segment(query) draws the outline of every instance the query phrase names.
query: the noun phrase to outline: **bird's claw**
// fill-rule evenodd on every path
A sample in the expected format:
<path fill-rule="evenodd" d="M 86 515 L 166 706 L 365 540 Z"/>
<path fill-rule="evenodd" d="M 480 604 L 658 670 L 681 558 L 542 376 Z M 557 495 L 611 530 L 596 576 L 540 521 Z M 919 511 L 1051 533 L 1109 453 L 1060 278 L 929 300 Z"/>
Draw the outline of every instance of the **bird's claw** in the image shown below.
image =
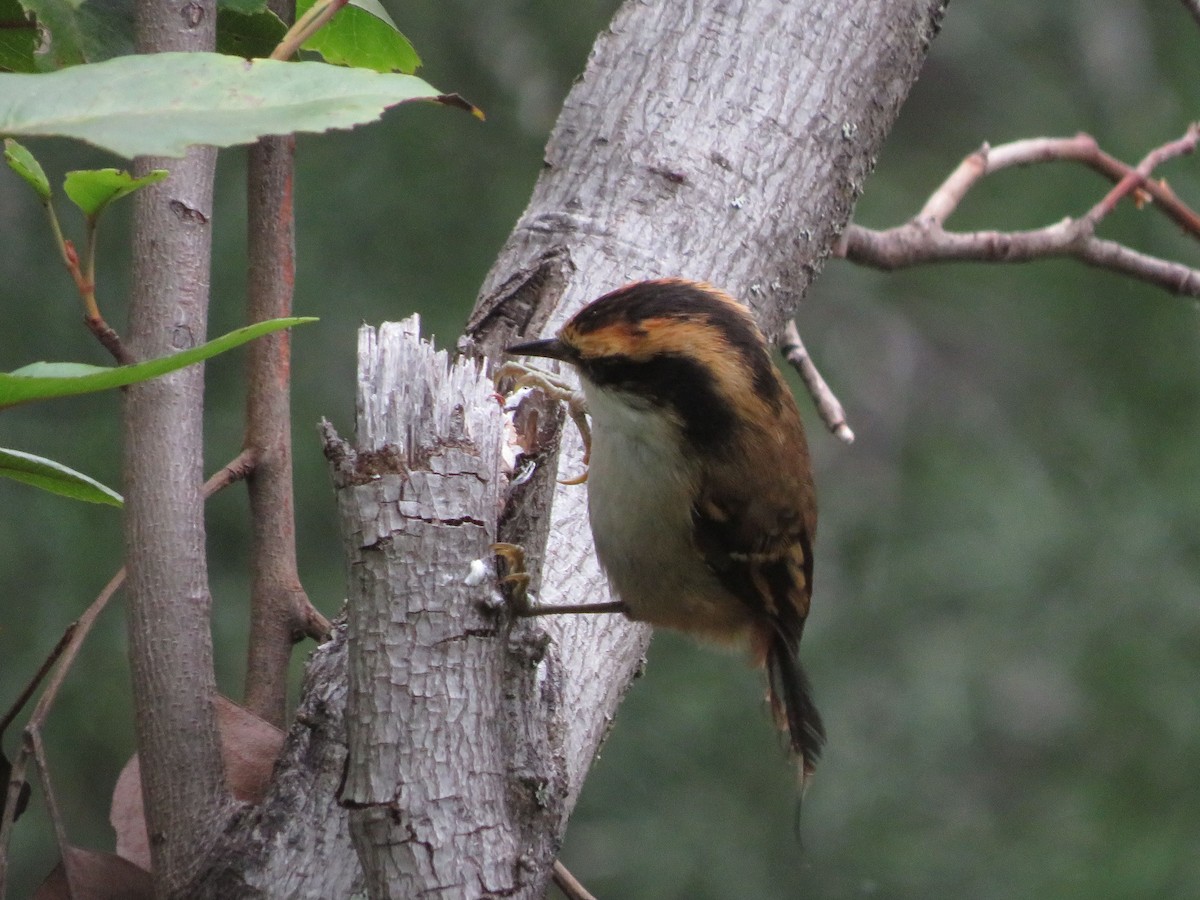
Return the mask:
<path fill-rule="evenodd" d="M 576 485 L 585 483 L 587 479 L 586 467 L 590 461 L 591 441 L 591 430 L 587 415 L 586 401 L 581 392 L 575 389 L 568 383 L 543 370 L 513 361 L 507 361 L 497 368 L 493 379 L 498 385 L 502 379 L 514 379 L 513 390 L 526 387 L 540 389 L 551 399 L 565 404 L 569 415 L 579 431 L 584 447 L 584 471 L 579 475 L 558 481 L 564 485 Z"/>

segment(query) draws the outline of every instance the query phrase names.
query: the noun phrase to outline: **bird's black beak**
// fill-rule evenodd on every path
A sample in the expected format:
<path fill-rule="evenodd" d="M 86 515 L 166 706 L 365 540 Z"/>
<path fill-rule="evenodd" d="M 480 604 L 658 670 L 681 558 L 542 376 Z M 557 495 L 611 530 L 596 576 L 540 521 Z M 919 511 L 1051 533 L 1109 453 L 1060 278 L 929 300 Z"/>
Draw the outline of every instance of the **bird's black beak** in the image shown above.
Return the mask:
<path fill-rule="evenodd" d="M 552 338 L 514 345 L 506 348 L 505 353 L 511 355 L 520 355 L 542 357 L 566 361 L 570 359 L 572 355 L 569 347 L 556 338 Z"/>

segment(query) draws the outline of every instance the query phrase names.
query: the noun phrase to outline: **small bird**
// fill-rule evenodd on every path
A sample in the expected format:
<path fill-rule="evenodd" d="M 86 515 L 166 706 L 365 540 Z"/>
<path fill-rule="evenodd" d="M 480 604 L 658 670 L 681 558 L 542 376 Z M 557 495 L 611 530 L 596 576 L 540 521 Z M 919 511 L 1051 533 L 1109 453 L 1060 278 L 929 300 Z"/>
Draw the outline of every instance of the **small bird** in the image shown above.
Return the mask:
<path fill-rule="evenodd" d="M 677 278 L 632 283 L 591 302 L 567 322 L 554 338 L 508 347 L 509 354 L 552 358 L 571 364 L 578 373 L 592 422 L 588 484 L 590 522 L 597 554 L 619 603 L 539 608 L 538 613 L 618 610 L 633 619 L 725 644 L 748 644 L 752 662 L 767 672 L 768 700 L 778 727 L 787 732 L 803 789 L 813 772 L 825 734 L 797 653 L 810 604 L 817 509 L 805 434 L 795 401 L 771 357 L 769 346 L 747 309 L 729 295 L 705 283 Z"/>

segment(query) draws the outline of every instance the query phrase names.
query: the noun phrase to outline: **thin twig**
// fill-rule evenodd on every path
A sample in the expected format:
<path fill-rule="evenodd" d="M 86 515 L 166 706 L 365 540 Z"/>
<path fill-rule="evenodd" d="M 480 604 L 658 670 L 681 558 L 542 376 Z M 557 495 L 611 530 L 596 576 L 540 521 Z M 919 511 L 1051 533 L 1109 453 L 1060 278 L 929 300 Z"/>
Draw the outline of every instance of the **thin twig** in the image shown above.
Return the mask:
<path fill-rule="evenodd" d="M 1026 139 L 994 148 L 984 147 L 967 157 L 932 194 L 919 213 L 904 225 L 881 231 L 850 224 L 832 254 L 862 264 L 888 270 L 941 261 L 960 260 L 1015 262 L 1066 256 L 1142 280 L 1179 295 L 1200 297 L 1200 270 L 1130 249 L 1118 243 L 1096 237 L 1095 228 L 1122 198 L 1132 195 L 1149 197 L 1160 211 L 1187 232 L 1200 240 L 1200 215 L 1182 202 L 1166 184 L 1149 178 L 1154 169 L 1167 160 L 1194 151 L 1200 142 L 1200 124 L 1193 124 L 1182 137 L 1152 150 L 1137 167 L 1130 167 L 1100 150 L 1092 137 Z M 949 232 L 942 225 L 978 180 L 1003 168 L 1060 160 L 1081 161 L 1117 184 L 1080 219 L 1069 219 L 1038 229 L 1019 231 Z"/>
<path fill-rule="evenodd" d="M 43 798 L 54 832 L 60 855 L 64 862 L 64 868 L 67 859 L 69 843 L 65 829 L 54 792 L 41 736 L 40 729 L 27 728 L 25 732 L 26 742 L 35 764 L 42 787 Z M 69 868 L 67 874 L 69 879 Z"/>
<path fill-rule="evenodd" d="M 97 214 L 90 214 L 85 217 L 85 255 L 83 275 L 87 290 L 83 299 L 87 308 L 89 317 L 101 318 L 95 295 L 95 282 L 97 237 L 99 219 Z"/>
<path fill-rule="evenodd" d="M 38 670 L 18 696 L 9 710 L 0 722 L 0 738 L 4 735 L 7 729 L 19 714 L 47 674 L 61 655 L 73 635 L 78 623 L 72 622 L 66 629 L 54 647 L 40 666 Z"/>
<path fill-rule="evenodd" d="M 18 802 L 22 789 L 26 784 L 26 772 L 29 756 L 23 749 L 16 754 L 12 763 L 3 814 L 0 818 L 0 900 L 7 896 L 8 850 Z"/>
<path fill-rule="evenodd" d="M 101 314 L 96 297 L 96 259 L 98 215 L 93 214 L 86 217 L 85 259 L 81 270 L 78 258 L 72 246 L 67 258 L 67 263 L 84 303 L 85 309 L 84 323 L 120 365 L 128 365 L 137 361 L 126 348 L 118 332 L 110 326 Z"/>
<path fill-rule="evenodd" d="M 1183 137 L 1152 150 L 1135 169 L 1129 170 L 1110 192 L 1088 212 L 1087 218 L 1095 223 L 1111 212 L 1119 201 L 1136 190 L 1142 190 L 1158 199 L 1152 191 L 1165 189 L 1165 185 L 1153 182 L 1148 178 L 1154 169 L 1171 159 L 1194 152 L 1200 139 L 1200 123 L 1193 123 Z M 1179 224 L 1194 235 L 1200 237 L 1200 217 L 1186 207 L 1182 207 L 1183 219 L 1175 218 Z"/>
<path fill-rule="evenodd" d="M 38 702 L 26 726 L 27 731 L 31 728 L 40 728 L 56 698 L 59 690 L 74 662 L 80 648 L 99 615 L 106 607 L 111 598 L 124 583 L 127 571 L 122 566 L 93 602 L 73 625 L 67 628 L 71 635 L 61 655 L 60 661 Z"/>
<path fill-rule="evenodd" d="M 597 900 L 594 896 L 584 887 L 560 861 L 556 860 L 553 867 L 553 881 L 569 900 Z"/>
<path fill-rule="evenodd" d="M 82 272 L 78 264 L 78 258 L 71 241 L 65 238 L 55 210 L 52 203 L 47 200 L 43 205 L 46 211 L 56 246 L 59 251 L 62 262 L 75 283 L 86 305 L 86 294 Z"/>
<path fill-rule="evenodd" d="M 257 465 L 258 457 L 257 451 L 251 448 L 247 448 L 242 451 L 208 479 L 202 489 L 203 495 L 206 499 L 228 486 L 249 477 L 254 471 Z"/>
<path fill-rule="evenodd" d="M 94 318 L 85 314 L 84 323 L 102 345 L 120 365 L 128 365 L 137 361 L 125 347 L 118 333 L 101 317 Z"/>
<path fill-rule="evenodd" d="M 816 367 L 804 345 L 794 321 L 789 321 L 778 341 L 779 347 L 785 358 L 797 371 L 813 399 L 821 419 L 835 436 L 846 444 L 854 443 L 855 435 L 847 423 L 843 407 Z"/>
<path fill-rule="evenodd" d="M 917 222 L 942 224 L 956 210 L 968 191 L 984 177 L 1009 168 L 1059 161 L 1071 161 L 1083 164 L 1115 183 L 1130 178 L 1134 187 L 1148 195 L 1162 211 L 1182 228 L 1200 237 L 1200 217 L 1182 202 L 1167 185 L 1149 179 L 1149 173 L 1166 159 L 1154 155 L 1167 148 L 1175 155 L 1190 152 L 1189 145 L 1194 148 L 1196 126 L 1192 125 L 1183 137 L 1155 151 L 1135 169 L 1103 151 L 1092 136 L 1082 133 L 1069 138 L 1032 138 L 1015 141 L 994 147 L 985 144 L 978 150 L 968 155 L 931 195 L 922 209 L 913 219 Z M 1127 187 L 1120 196 L 1129 192 Z"/>

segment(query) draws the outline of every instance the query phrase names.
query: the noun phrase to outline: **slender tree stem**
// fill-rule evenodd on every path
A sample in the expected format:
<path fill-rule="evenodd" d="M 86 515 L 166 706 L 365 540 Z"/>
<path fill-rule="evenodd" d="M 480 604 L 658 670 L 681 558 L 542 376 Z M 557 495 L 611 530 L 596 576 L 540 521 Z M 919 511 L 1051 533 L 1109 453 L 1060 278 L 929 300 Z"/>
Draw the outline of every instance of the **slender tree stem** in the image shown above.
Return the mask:
<path fill-rule="evenodd" d="M 247 482 L 252 520 L 251 569 L 251 615 L 244 700 L 248 709 L 281 728 L 285 723 L 289 666 L 293 644 L 306 635 L 321 640 L 329 633 L 330 623 L 311 604 L 299 580 L 296 552 L 290 402 L 290 333 L 281 332 L 254 343 L 247 350 L 247 401 L 244 446 L 256 454 L 257 466 Z M 295 139 L 289 136 L 263 138 L 250 149 L 248 172 L 248 242 L 247 319 L 250 323 L 292 314 L 295 276 L 294 217 L 293 199 Z M 270 10 L 287 23 L 295 17 L 293 0 L 270 0 Z"/>
<path fill-rule="evenodd" d="M 293 644 L 306 635 L 320 638 L 329 632 L 329 622 L 313 608 L 299 580 L 296 556 L 290 406 L 290 334 L 281 331 L 251 344 L 248 354 L 245 446 L 257 453 L 258 465 L 248 483 L 252 522 L 251 565 L 252 569 L 251 616 L 245 691 L 246 707 L 280 728 L 285 722 L 289 664 Z M 248 182 L 249 261 L 247 319 L 252 322 L 291 314 L 294 278 L 294 224 L 292 200 L 294 139 L 288 136 L 261 139 L 250 151 Z"/>
<path fill-rule="evenodd" d="M 127 389 L 124 398 L 125 553 L 129 575 L 127 612 L 137 740 L 156 891 L 162 897 L 183 896 L 226 821 L 229 804 L 214 708 L 215 685 L 203 509 L 203 365 L 197 365 Z M 159 356 L 203 342 L 207 327 L 211 241 L 212 187 L 217 154 L 213 148 L 192 147 L 183 159 L 170 161 L 171 177 L 134 195 L 133 279 L 128 332 L 128 348 L 139 360 Z M 139 0 L 136 9 L 137 49 L 142 52 L 213 50 L 215 44 L 216 0 Z M 167 166 L 167 161 L 142 157 L 135 162 L 135 172 Z"/>

